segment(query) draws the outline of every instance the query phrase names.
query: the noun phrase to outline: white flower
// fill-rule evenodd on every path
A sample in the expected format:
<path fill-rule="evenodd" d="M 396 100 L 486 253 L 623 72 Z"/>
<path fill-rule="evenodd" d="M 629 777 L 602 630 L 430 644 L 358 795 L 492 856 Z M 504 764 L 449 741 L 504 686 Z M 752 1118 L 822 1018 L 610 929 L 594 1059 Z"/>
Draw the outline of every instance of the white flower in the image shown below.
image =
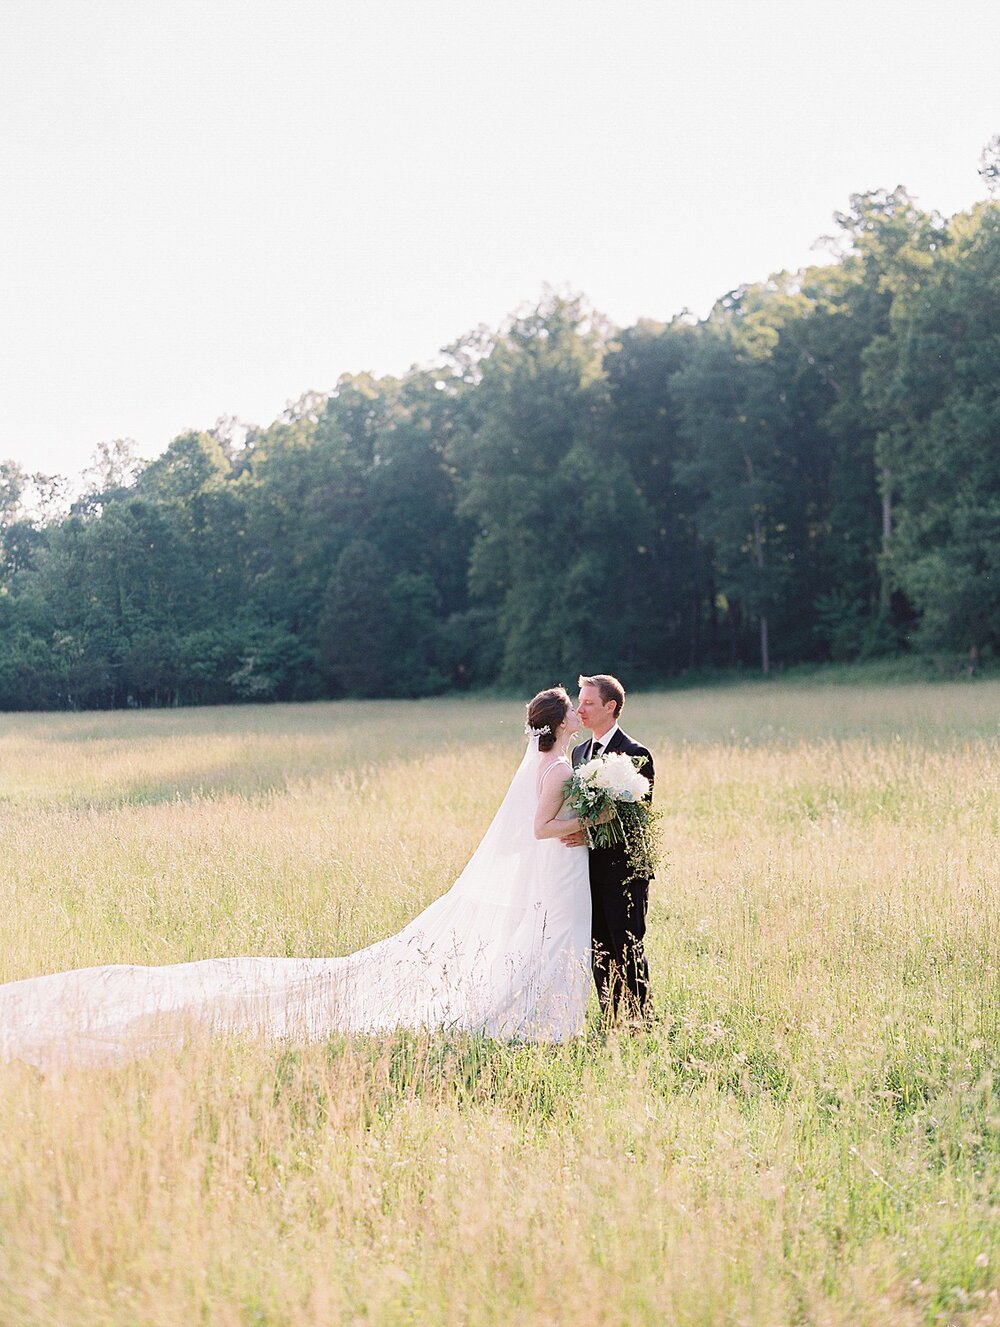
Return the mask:
<path fill-rule="evenodd" d="M 587 763 L 598 766 L 592 776 L 594 786 L 608 791 L 616 801 L 633 802 L 641 800 L 649 791 L 649 780 L 637 771 L 631 758 L 623 753 L 613 753 Z"/>

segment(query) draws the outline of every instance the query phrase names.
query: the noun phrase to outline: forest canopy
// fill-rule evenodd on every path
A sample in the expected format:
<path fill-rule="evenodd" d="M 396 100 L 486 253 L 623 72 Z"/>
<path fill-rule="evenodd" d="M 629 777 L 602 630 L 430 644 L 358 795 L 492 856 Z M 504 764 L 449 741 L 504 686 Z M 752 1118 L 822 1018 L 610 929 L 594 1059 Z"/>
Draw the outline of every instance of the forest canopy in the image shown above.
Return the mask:
<path fill-rule="evenodd" d="M 186 432 L 145 463 L 127 440 L 102 443 L 71 504 L 61 499 L 65 480 L 0 465 L 0 709 L 110 707 L 351 696 L 413 697 L 490 684 L 535 687 L 600 667 L 645 685 L 687 672 L 938 651 L 984 660 L 1000 650 L 1000 201 L 986 201 L 947 220 L 923 210 L 899 187 L 855 196 L 837 218 L 834 260 L 726 293 L 707 317 L 614 328 L 579 296 L 550 292 L 495 332 L 479 328 L 403 378 L 343 375 L 330 393 L 308 393 L 271 425 Z M 1000 138 L 980 174 L 995 193 Z"/>

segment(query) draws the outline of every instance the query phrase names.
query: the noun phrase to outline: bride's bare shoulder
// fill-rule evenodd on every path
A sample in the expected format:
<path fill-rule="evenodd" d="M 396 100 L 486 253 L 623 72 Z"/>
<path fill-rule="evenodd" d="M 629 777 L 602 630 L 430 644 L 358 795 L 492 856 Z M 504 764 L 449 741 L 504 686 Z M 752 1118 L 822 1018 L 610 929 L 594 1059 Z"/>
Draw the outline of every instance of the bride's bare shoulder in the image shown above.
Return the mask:
<path fill-rule="evenodd" d="M 572 768 L 571 763 L 565 755 L 559 755 L 543 761 L 540 767 L 538 777 L 539 788 L 554 768 L 562 768 L 564 777 L 567 771 L 571 772 Z"/>

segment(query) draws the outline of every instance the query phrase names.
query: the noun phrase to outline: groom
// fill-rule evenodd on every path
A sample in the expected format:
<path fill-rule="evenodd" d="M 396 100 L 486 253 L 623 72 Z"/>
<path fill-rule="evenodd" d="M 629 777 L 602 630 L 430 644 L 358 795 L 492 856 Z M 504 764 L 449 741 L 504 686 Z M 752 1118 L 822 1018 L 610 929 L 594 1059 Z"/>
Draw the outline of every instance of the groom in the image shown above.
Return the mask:
<path fill-rule="evenodd" d="M 652 1016 L 647 963 L 643 948 L 648 900 L 648 879 L 631 878 L 624 846 L 617 845 L 606 848 L 591 848 L 589 856 L 590 881 L 592 900 L 592 963 L 602 1014 L 613 1022 L 621 1013 L 627 1021 L 648 1021 Z M 609 674 L 579 676 L 579 698 L 577 707 L 583 726 L 591 731 L 592 738 L 577 745 L 571 756 L 574 768 L 595 756 L 618 752 L 645 759 L 639 770 L 653 783 L 654 771 L 650 751 L 630 738 L 618 725 L 626 694 L 620 682 Z M 583 834 L 560 840 L 568 844 L 587 842 Z"/>

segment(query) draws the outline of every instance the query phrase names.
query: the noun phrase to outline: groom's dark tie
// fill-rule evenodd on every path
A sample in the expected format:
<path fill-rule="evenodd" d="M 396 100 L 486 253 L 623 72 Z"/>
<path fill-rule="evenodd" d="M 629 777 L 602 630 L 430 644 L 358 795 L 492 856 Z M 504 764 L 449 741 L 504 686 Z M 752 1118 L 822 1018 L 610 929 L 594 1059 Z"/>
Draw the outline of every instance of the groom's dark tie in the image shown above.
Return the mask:
<path fill-rule="evenodd" d="M 592 742 L 591 758 L 596 758 L 602 753 L 603 747 L 603 743 L 599 741 Z"/>

